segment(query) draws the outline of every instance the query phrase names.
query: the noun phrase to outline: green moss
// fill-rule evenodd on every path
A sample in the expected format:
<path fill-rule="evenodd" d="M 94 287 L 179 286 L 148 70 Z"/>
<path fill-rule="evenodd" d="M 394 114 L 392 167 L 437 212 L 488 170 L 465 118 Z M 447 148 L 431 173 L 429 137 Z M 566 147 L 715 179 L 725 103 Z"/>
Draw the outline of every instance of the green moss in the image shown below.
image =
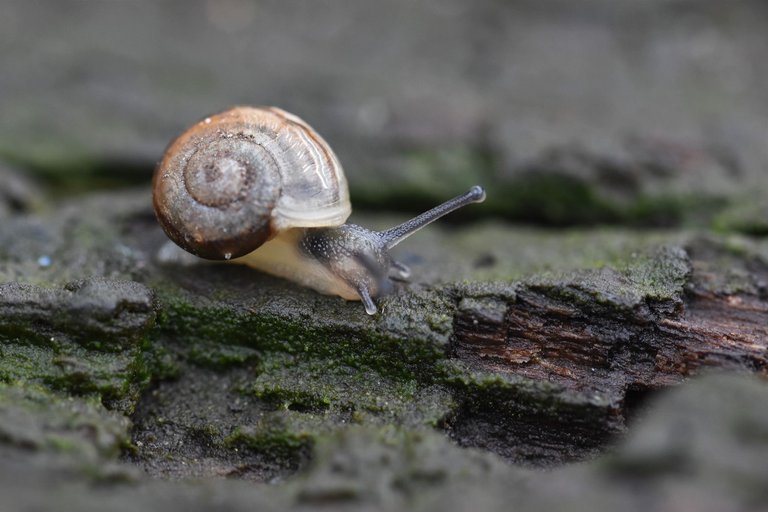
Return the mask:
<path fill-rule="evenodd" d="M 53 434 L 46 437 L 46 444 L 45 448 L 55 451 L 62 452 L 75 452 L 77 449 L 77 444 L 70 439 L 66 437 L 58 435 Z"/>
<path fill-rule="evenodd" d="M 115 353 L 141 345 L 148 330 L 154 324 L 154 313 L 151 302 L 151 292 L 144 286 L 131 281 L 92 277 L 66 283 L 62 286 L 37 286 L 15 282 L 4 285 L 0 306 L 5 314 L 0 322 L 0 336 L 9 340 L 20 340 L 24 343 L 63 347 L 68 344 L 76 344 L 89 350 Z"/>
<path fill-rule="evenodd" d="M 451 412 L 455 405 L 447 391 L 438 386 L 429 385 L 425 386 L 423 382 L 386 377 L 375 371 L 349 367 L 335 360 L 297 359 L 290 361 L 282 359 L 280 364 L 267 365 L 253 383 L 242 390 L 265 400 L 273 402 L 281 408 L 303 412 L 336 421 L 335 416 L 353 415 L 356 422 L 382 423 L 408 426 L 412 428 L 428 425 L 437 425 Z"/>
<path fill-rule="evenodd" d="M 513 228 L 496 222 L 476 223 L 471 229 L 454 230 L 448 235 L 443 235 L 436 229 L 408 240 L 404 253 L 415 252 L 427 260 L 419 267 L 413 268 L 414 273 L 427 273 L 427 278 L 447 282 L 465 281 L 469 283 L 486 282 L 498 288 L 502 288 L 536 275 L 550 272 L 556 274 L 588 269 L 595 269 L 608 266 L 620 267 L 635 254 L 646 252 L 660 245 L 681 246 L 687 238 L 686 233 L 650 230 L 639 232 L 616 228 L 546 230 L 517 227 Z"/>
<path fill-rule="evenodd" d="M 107 160 L 90 153 L 73 141 L 59 141 L 46 144 L 43 137 L 35 136 L 33 146 L 27 141 L 21 141 L 17 144 L 11 145 L 0 142 L 0 159 L 18 168 L 23 169 L 32 174 L 40 181 L 47 185 L 52 196 L 59 197 L 90 192 L 97 189 L 110 189 L 143 184 L 150 179 L 153 169 L 152 163 L 125 159 Z"/>
<path fill-rule="evenodd" d="M 692 239 L 688 245 L 688 250 L 693 254 L 694 264 L 694 284 L 698 289 L 718 294 L 747 294 L 759 296 L 764 293 L 765 287 L 764 273 L 768 266 L 768 244 L 761 240 L 756 240 L 737 234 L 721 236 L 703 235 Z"/>
<path fill-rule="evenodd" d="M 366 173 L 366 180 L 350 178 L 356 206 L 391 210 L 399 210 L 398 205 L 406 205 L 412 211 L 428 208 L 453 196 L 476 184 L 483 184 L 489 192 L 486 202 L 479 208 L 462 210 L 457 216 L 465 218 L 494 215 L 516 220 L 563 226 L 604 222 L 616 223 L 623 222 L 659 225 L 665 225 L 681 221 L 689 210 L 698 204 L 693 198 L 644 196 L 637 192 L 631 197 L 616 197 L 602 189 L 596 178 L 585 178 L 558 171 L 556 163 L 542 163 L 536 168 L 506 176 L 499 172 L 498 156 L 487 148 L 480 146 L 437 146 L 430 148 L 421 147 L 401 151 L 398 169 Z M 377 176 L 387 179 L 386 186 L 378 181 Z M 588 167 L 596 162 L 584 162 Z"/>
<path fill-rule="evenodd" d="M 300 421 L 290 417 L 290 412 L 283 414 L 271 414 L 255 425 L 237 428 L 234 432 L 225 438 L 224 444 L 228 449 L 249 450 L 261 454 L 268 455 L 283 464 L 290 464 L 295 465 L 311 447 L 317 432 L 317 428 L 307 428 L 307 421 L 305 417 Z"/>
<path fill-rule="evenodd" d="M 430 496 L 445 496 L 446 488 L 465 498 L 470 490 L 485 487 L 494 474 L 503 475 L 505 488 L 516 481 L 508 467 L 492 456 L 459 448 L 438 434 L 422 431 L 417 432 L 394 428 L 376 428 L 353 426 L 323 437 L 316 442 L 311 468 L 287 486 L 294 488 L 300 503 L 306 507 L 359 508 L 380 508 L 384 504 L 393 510 L 452 510 L 451 503 L 458 510 L 476 509 L 480 510 L 503 509 L 508 503 L 500 501 L 492 507 L 483 499 L 472 496 L 466 499 L 451 497 L 446 501 L 435 500 Z"/>
<path fill-rule="evenodd" d="M 731 232 L 735 231 L 750 235 L 759 236 L 768 236 L 768 199 L 764 194 L 759 195 L 749 195 L 733 201 L 717 215 L 713 221 L 713 226 L 718 230 L 722 232 Z"/>
<path fill-rule="evenodd" d="M 521 290 L 533 290 L 581 307 L 600 307 L 625 312 L 652 302 L 677 302 L 691 270 L 686 253 L 674 244 L 660 245 L 679 236 L 652 232 L 640 237 L 611 230 L 573 232 L 563 237 L 524 230 L 508 238 L 512 253 L 505 255 L 526 279 L 482 284 L 473 278 L 465 284 L 431 287 L 410 286 L 400 294 L 380 300 L 381 314 L 371 318 L 338 299 L 324 297 L 283 282 L 260 279 L 259 286 L 221 296 L 166 285 L 156 286 L 159 308 L 156 336 L 176 348 L 181 356 L 201 366 L 221 368 L 245 364 L 253 366 L 255 377 L 237 388 L 240 392 L 272 407 L 259 424 L 232 437 L 229 442 L 246 445 L 253 449 L 295 455 L 310 443 L 349 424 L 415 428 L 441 427 L 464 408 L 477 408 L 480 415 L 512 422 L 515 429 L 525 429 L 537 418 L 567 432 L 594 429 L 598 432 L 584 443 L 593 443 L 616 423 L 609 417 L 612 401 L 598 393 L 568 393 L 558 386 L 494 373 L 479 374 L 448 359 L 448 345 L 458 307 L 481 309 L 484 313 L 504 315 Z M 463 258 L 464 246 L 477 251 L 479 237 L 506 247 L 494 229 L 474 229 L 451 237 L 451 243 L 460 245 L 458 257 Z M 519 261 L 517 254 L 533 253 L 534 259 Z M 542 264 L 558 271 L 541 273 Z M 428 240 L 430 246 L 443 247 Z"/>
<path fill-rule="evenodd" d="M 349 367 L 374 369 L 384 375 L 407 379 L 417 378 L 444 356 L 444 345 L 450 332 L 451 315 L 447 309 L 449 303 L 447 298 L 438 300 L 416 295 L 402 303 L 382 307 L 383 313 L 374 324 L 372 319 L 358 315 L 354 321 L 338 320 L 328 317 L 309 322 L 301 316 L 292 314 L 292 308 L 280 309 L 279 303 L 265 306 L 266 311 L 242 310 L 189 295 L 158 289 L 158 297 L 162 306 L 158 321 L 160 336 L 184 341 L 185 347 L 202 347 L 221 344 L 231 347 L 245 347 L 224 350 L 215 348 L 210 356 L 204 356 L 195 348 L 191 352 L 191 359 L 214 365 L 238 364 L 268 353 L 285 353 L 296 357 L 332 360 Z M 414 308 L 414 301 L 419 302 L 427 307 Z"/>
<path fill-rule="evenodd" d="M 137 377 L 137 381 L 144 382 L 148 382 L 151 380 L 166 380 L 178 377 L 180 370 L 177 356 L 166 346 L 158 340 L 150 339 L 144 346 L 140 355 L 134 362 L 134 370 Z"/>
<path fill-rule="evenodd" d="M 259 357 L 259 352 L 249 347 L 238 345 L 225 344 L 217 341 L 203 340 L 195 340 L 187 344 L 184 357 L 195 364 L 201 366 L 214 369 L 223 369 L 234 366 L 238 366 L 258 361 Z"/>
<path fill-rule="evenodd" d="M 691 275 L 691 265 L 687 254 L 681 247 L 661 247 L 631 254 L 610 264 L 595 269 L 556 273 L 545 273 L 533 276 L 525 282 L 526 286 L 549 297 L 564 301 L 589 310 L 599 307 L 612 309 L 618 312 L 626 312 L 652 304 L 664 304 L 674 307 L 681 302 L 684 286 Z"/>
<path fill-rule="evenodd" d="M 521 220 L 557 225 L 589 224 L 601 221 L 620 218 L 621 212 L 618 206 L 600 196 L 589 184 L 568 177 L 539 173 L 526 173 L 502 190 L 501 193 L 489 194 L 488 206 L 494 213 Z"/>
<path fill-rule="evenodd" d="M 401 158 L 394 167 L 382 172 L 374 171 L 349 175 L 351 192 L 356 208 L 368 208 L 395 211 L 405 207 L 412 211 L 425 209 L 456 195 L 477 183 L 491 185 L 491 170 L 495 168 L 496 156 L 486 148 L 462 145 L 456 146 L 445 146 L 428 148 L 422 147 L 404 148 L 398 153 Z M 463 211 L 458 215 L 466 215 L 468 211 Z"/>
<path fill-rule="evenodd" d="M 530 379 L 514 375 L 479 370 L 459 361 L 448 361 L 444 366 L 443 382 L 451 388 L 457 401 L 462 405 L 452 423 L 461 430 L 460 438 L 465 445 L 491 447 L 495 445 L 510 451 L 509 456 L 522 462 L 545 464 L 567 457 L 581 458 L 624 430 L 623 423 L 615 408 L 615 397 L 597 390 L 581 391 L 566 388 L 544 381 Z"/>
<path fill-rule="evenodd" d="M 497 373 L 473 369 L 465 363 L 458 360 L 447 360 L 439 366 L 440 375 L 439 382 L 463 393 L 467 392 L 495 394 L 501 393 L 518 398 L 525 402 L 527 397 L 536 396 L 543 399 L 541 403 L 552 402 L 553 398 L 562 396 L 563 388 L 559 385 L 544 381 L 533 380 L 507 373 Z"/>
<path fill-rule="evenodd" d="M 21 342 L 5 343 L 0 346 L 0 382 L 17 385 L 44 384 L 53 390 L 65 391 L 79 395 L 98 395 L 104 402 L 129 412 L 135 404 L 142 389 L 146 386 L 153 371 L 148 367 L 145 352 L 138 347 L 120 352 L 101 352 L 88 350 L 76 344 L 62 343 L 45 346 Z"/>
<path fill-rule="evenodd" d="M 351 177 L 352 193 L 357 207 L 395 211 L 407 204 L 409 211 L 423 210 L 459 193 L 472 185 L 481 184 L 488 188 L 488 197 L 482 207 L 463 210 L 456 216 L 463 218 L 498 216 L 514 220 L 554 226 L 588 225 L 597 223 L 624 224 L 647 226 L 706 225 L 725 204 L 723 199 L 713 194 L 670 193 L 669 188 L 662 185 L 646 190 L 633 180 L 642 178 L 631 174 L 631 170 L 611 168 L 615 165 L 598 156 L 579 152 L 549 155 L 553 158 L 532 163 L 533 167 L 512 173 L 501 173 L 498 156 L 482 146 L 437 146 L 401 150 L 397 168 L 365 173 L 365 179 Z M 624 183 L 613 183 L 610 177 L 602 176 L 603 169 L 614 179 L 630 181 Z"/>
<path fill-rule="evenodd" d="M 0 443 L 40 451 L 64 452 L 77 459 L 87 461 L 116 458 L 128 437 L 129 420 L 125 416 L 107 411 L 98 400 L 78 398 L 48 391 L 40 387 L 29 384 L 23 387 L 0 385 Z"/>
<path fill-rule="evenodd" d="M 708 225 L 713 217 L 727 204 L 722 198 L 704 194 L 696 195 L 683 193 L 679 194 L 671 194 L 662 192 L 656 195 L 640 195 L 631 202 L 622 215 L 617 218 L 619 221 L 633 225 L 646 226 L 697 226 Z"/>
<path fill-rule="evenodd" d="M 662 246 L 656 249 L 633 255 L 625 261 L 624 265 L 619 266 L 619 270 L 625 274 L 629 280 L 631 287 L 648 300 L 659 302 L 678 300 L 691 273 L 691 264 L 687 254 L 682 248 Z"/>
<path fill-rule="evenodd" d="M 449 393 L 441 387 L 431 385 L 434 365 L 445 358 L 445 344 L 452 331 L 453 307 L 450 297 L 434 292 L 417 292 L 400 301 L 382 304 L 382 314 L 374 319 L 355 311 L 352 315 L 346 303 L 307 292 L 309 301 L 345 306 L 337 316 L 329 314 L 306 320 L 307 303 L 297 307 L 289 302 L 294 292 L 270 295 L 269 303 L 249 295 L 243 299 L 231 292 L 224 301 L 216 300 L 208 294 L 193 294 L 174 287 L 161 285 L 156 288 L 159 311 L 154 337 L 173 349 L 179 356 L 197 365 L 220 370 L 246 364 L 254 366 L 255 378 L 237 385 L 238 391 L 272 407 L 256 424 L 239 427 L 225 442 L 228 447 L 255 451 L 268 457 L 294 461 L 319 437 L 350 423 L 407 425 L 413 429 L 438 426 L 455 406 Z"/>

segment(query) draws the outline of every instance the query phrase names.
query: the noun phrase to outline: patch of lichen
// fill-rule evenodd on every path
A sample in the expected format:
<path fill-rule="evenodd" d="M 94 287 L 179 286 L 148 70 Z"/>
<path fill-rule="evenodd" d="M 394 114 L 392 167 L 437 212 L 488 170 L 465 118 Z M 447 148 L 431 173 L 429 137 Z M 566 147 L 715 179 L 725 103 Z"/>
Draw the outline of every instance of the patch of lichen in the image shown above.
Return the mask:
<path fill-rule="evenodd" d="M 625 313 L 651 305 L 676 307 L 680 304 L 685 285 L 690 277 L 691 271 L 691 263 L 685 250 L 679 247 L 661 247 L 631 254 L 625 258 L 599 268 L 562 273 L 545 273 L 533 276 L 524 283 L 534 291 L 585 309 L 606 308 Z"/>
<path fill-rule="evenodd" d="M 717 235 L 703 235 L 693 238 L 687 245 L 687 250 L 692 255 L 694 274 L 691 285 L 698 291 L 719 294 L 745 294 L 759 296 L 764 295 L 767 289 L 766 280 L 768 276 L 768 242 L 751 238 L 739 234 Z"/>
<path fill-rule="evenodd" d="M 623 265 L 618 265 L 618 270 L 627 276 L 631 287 L 646 300 L 658 302 L 673 301 L 679 300 L 684 286 L 688 282 L 692 270 L 689 256 L 682 247 L 668 246 L 663 246 L 649 250 L 632 254 L 625 260 Z"/>
<path fill-rule="evenodd" d="M 525 276 L 505 282 L 498 279 L 491 281 L 465 281 L 453 286 L 453 295 L 460 299 L 460 308 L 481 308 L 480 315 L 493 315 L 495 310 L 501 308 L 501 315 L 507 305 L 515 304 L 518 294 L 536 293 L 586 311 L 599 310 L 603 313 L 636 314 L 639 309 L 679 307 L 685 287 L 691 276 L 691 261 L 685 249 L 678 245 L 658 244 L 665 241 L 673 241 L 670 236 L 652 235 L 647 243 L 623 244 L 614 240 L 612 245 L 602 246 L 601 241 L 610 239 L 602 235 L 591 234 L 581 241 L 589 246 L 580 253 L 569 250 L 574 241 L 563 240 L 563 249 L 580 268 L 573 269 L 566 265 L 558 268 L 556 260 L 547 263 L 546 250 L 538 264 L 547 270 L 536 270 L 533 262 L 522 262 L 523 266 L 531 265 Z M 477 305 L 471 307 L 472 301 L 479 301 Z"/>

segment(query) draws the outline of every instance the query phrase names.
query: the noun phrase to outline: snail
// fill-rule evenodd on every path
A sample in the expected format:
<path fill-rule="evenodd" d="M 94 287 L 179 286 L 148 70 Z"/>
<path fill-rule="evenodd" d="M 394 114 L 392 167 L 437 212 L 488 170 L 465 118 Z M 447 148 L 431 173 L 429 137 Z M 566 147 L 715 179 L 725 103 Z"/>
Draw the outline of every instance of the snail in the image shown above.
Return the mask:
<path fill-rule="evenodd" d="M 296 116 L 274 107 L 236 107 L 196 123 L 170 144 L 153 175 L 153 205 L 158 220 L 168 237 L 184 250 L 202 258 L 235 261 L 296 282 L 324 294 L 337 295 L 349 300 L 361 300 L 368 315 L 378 312 L 373 299 L 389 292 L 392 287 L 391 279 L 407 279 L 411 272 L 405 265 L 392 259 L 389 250 L 419 229 L 448 213 L 466 205 L 485 200 L 485 191 L 478 186 L 398 226 L 379 232 L 344 223 L 351 212 L 347 181 L 337 157 L 326 142 L 308 125 Z"/>

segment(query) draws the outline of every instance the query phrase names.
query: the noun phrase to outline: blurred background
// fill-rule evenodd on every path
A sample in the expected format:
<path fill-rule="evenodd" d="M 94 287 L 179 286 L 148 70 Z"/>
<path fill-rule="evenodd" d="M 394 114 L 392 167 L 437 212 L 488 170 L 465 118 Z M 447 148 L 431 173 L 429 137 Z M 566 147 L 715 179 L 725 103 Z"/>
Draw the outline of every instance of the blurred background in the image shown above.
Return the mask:
<path fill-rule="evenodd" d="M 486 207 L 465 212 L 549 225 L 600 223 L 715 226 L 755 233 L 768 233 L 768 65 L 768 3 L 761 0 L 481 0 L 299 1 L 198 0 L 138 1 L 6 0 L 0 6 L 0 162 L 33 176 L 61 195 L 97 188 L 146 184 L 167 143 L 193 121 L 236 104 L 277 105 L 304 118 L 330 142 L 346 168 L 355 209 L 417 209 L 449 197 L 476 183 L 485 184 L 490 195 Z"/>

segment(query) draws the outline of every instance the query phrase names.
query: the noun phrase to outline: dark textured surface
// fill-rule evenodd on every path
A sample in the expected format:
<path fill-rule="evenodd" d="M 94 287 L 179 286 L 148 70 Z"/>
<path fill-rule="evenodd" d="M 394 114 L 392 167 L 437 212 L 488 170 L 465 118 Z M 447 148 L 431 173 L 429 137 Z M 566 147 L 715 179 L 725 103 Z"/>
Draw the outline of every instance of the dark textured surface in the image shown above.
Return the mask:
<path fill-rule="evenodd" d="M 734 376 L 712 378 L 692 383 L 651 404 L 628 437 L 607 458 L 542 473 L 507 466 L 493 456 L 457 448 L 433 433 L 376 432 L 351 426 L 323 439 L 316 447 L 314 462 L 292 482 L 266 487 L 222 479 L 191 484 L 149 480 L 121 464 L 104 465 L 84 472 L 80 462 L 66 453 L 44 454 L 3 447 L 0 462 L 0 502 L 6 510 L 48 509 L 54 502 L 57 510 L 160 510 L 325 510 L 508 510 L 511 502 L 519 510 L 673 510 L 681 507 L 704 511 L 759 510 L 766 499 L 765 484 L 766 431 L 768 424 L 764 408 L 753 406 L 766 400 L 766 382 Z"/>
<path fill-rule="evenodd" d="M 261 481 L 284 477 L 305 463 L 315 442 L 349 424 L 410 430 L 441 429 L 460 445 L 482 447 L 520 464 L 550 466 L 594 456 L 627 430 L 627 422 L 650 393 L 712 368 L 766 373 L 766 242 L 739 236 L 682 232 L 638 233 L 596 229 L 562 234 L 511 228 L 490 223 L 448 231 L 435 226 L 399 247 L 396 257 L 412 265 L 414 279 L 380 301 L 381 313 L 370 318 L 357 303 L 321 295 L 239 265 L 207 263 L 171 250 L 150 212 L 148 190 L 133 193 L 105 194 L 62 204 L 48 216 L 26 218 L 46 228 L 40 245 L 51 262 L 42 266 L 34 253 L 9 253 L 0 271 L 16 280 L 2 285 L 2 380 L 12 387 L 34 385 L 99 399 L 106 407 L 133 416 L 133 447 L 126 456 L 155 475 L 170 477 L 234 475 Z M 0 236 L 11 238 L 18 225 L 12 222 L 0 228 Z M 378 225 L 387 221 L 360 218 L 363 224 Z M 488 247 L 475 239 L 494 240 Z"/>
<path fill-rule="evenodd" d="M 0 160 L 0 276 L 0 510 L 510 510 L 760 510 L 766 501 L 766 381 L 768 364 L 768 244 L 766 234 L 766 69 L 768 12 L 762 2 L 691 0 L 544 2 L 319 2 L 287 8 L 281 2 L 173 1 L 156 5 L 33 0 L 0 6 Z M 147 182 L 164 146 L 190 122 L 234 104 L 277 104 L 306 118 L 335 148 L 348 171 L 357 223 L 381 231 L 406 219 L 372 209 L 417 211 L 480 183 L 488 188 L 488 201 L 418 233 L 393 251 L 393 257 L 412 268 L 412 278 L 378 301 L 379 315 L 367 316 L 361 307 L 234 264 L 200 262 L 169 245 L 152 212 Z"/>

